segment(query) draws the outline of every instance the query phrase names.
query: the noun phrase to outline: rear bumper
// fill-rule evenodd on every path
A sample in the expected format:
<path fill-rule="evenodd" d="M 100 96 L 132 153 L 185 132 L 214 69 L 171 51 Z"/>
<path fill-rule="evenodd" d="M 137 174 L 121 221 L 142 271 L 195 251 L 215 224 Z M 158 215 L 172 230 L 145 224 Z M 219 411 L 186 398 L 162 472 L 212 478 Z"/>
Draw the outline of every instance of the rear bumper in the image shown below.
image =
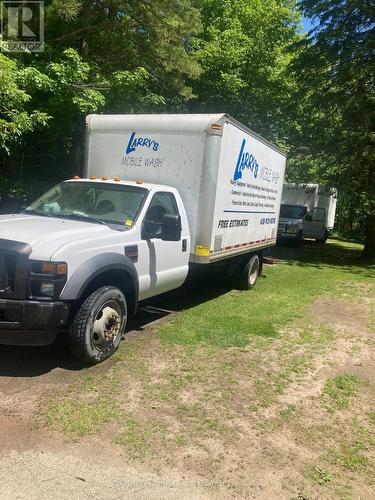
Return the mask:
<path fill-rule="evenodd" d="M 20 300 L 0 299 L 0 344 L 13 345 L 47 345 L 52 343 L 55 339 L 59 329 L 62 329 L 67 323 L 69 312 L 69 305 L 62 302 L 48 302 L 24 300 Z"/>

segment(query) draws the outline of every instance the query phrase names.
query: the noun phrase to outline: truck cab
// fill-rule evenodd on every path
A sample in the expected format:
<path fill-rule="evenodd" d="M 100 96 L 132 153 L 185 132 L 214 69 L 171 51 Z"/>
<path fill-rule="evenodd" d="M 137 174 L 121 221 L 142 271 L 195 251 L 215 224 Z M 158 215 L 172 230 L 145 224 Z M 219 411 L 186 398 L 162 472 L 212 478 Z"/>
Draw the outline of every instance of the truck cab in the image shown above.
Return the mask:
<path fill-rule="evenodd" d="M 304 205 L 281 204 L 280 211 L 280 215 L 278 227 L 278 238 L 291 238 L 299 240 L 302 240 L 303 236 L 303 229 L 304 219 L 307 213 L 307 207 Z"/>
<path fill-rule="evenodd" d="M 325 243 L 329 235 L 329 231 L 333 229 L 334 225 L 337 199 L 337 192 L 336 188 L 328 186 L 315 184 L 307 184 L 285 183 L 283 187 L 279 224 L 278 225 L 278 239 L 290 239 L 298 242 L 306 238 L 313 239 L 321 243 Z"/>
<path fill-rule="evenodd" d="M 313 239 L 319 242 L 325 242 L 328 237 L 328 233 L 325 222 L 326 218 L 326 209 L 323 207 L 315 207 L 308 212 L 308 208 L 304 205 L 281 204 L 280 212 L 280 216 L 278 228 L 278 238 L 291 239 L 299 241 L 306 238 Z"/>
<path fill-rule="evenodd" d="M 0 215 L 1 230 L 0 251 L 0 343 L 41 345 L 51 343 L 60 329 L 64 329 L 73 314 L 81 319 L 75 320 L 77 339 L 72 349 L 83 359 L 89 361 L 101 361 L 111 353 L 121 339 L 118 334 L 128 314 L 133 313 L 139 301 L 178 287 L 186 280 L 190 247 L 189 229 L 185 210 L 178 191 L 172 187 L 107 179 L 74 179 L 57 185 L 29 206 L 22 214 Z M 89 328 L 94 329 L 94 341 L 91 347 L 85 339 L 85 331 Z M 90 303 L 91 319 L 87 320 L 87 298 Z"/>

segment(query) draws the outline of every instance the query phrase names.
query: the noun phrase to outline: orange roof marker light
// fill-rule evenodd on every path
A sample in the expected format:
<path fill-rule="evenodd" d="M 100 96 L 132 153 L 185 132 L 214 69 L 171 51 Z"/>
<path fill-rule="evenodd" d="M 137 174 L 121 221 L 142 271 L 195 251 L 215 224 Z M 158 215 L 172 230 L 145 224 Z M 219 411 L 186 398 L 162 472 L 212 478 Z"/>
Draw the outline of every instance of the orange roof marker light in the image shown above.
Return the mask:
<path fill-rule="evenodd" d="M 96 176 L 90 176 L 90 180 L 96 180 Z"/>
<path fill-rule="evenodd" d="M 108 180 L 108 176 L 103 176 L 102 175 L 101 180 L 105 181 Z"/>
<path fill-rule="evenodd" d="M 115 182 L 119 182 L 121 180 L 119 176 L 115 176 L 114 179 Z"/>
<path fill-rule="evenodd" d="M 136 184 L 143 184 L 143 183 L 142 179 L 137 179 L 136 182 Z"/>
<path fill-rule="evenodd" d="M 80 179 L 80 177 L 76 175 L 76 176 L 73 177 L 74 180 L 76 180 Z"/>

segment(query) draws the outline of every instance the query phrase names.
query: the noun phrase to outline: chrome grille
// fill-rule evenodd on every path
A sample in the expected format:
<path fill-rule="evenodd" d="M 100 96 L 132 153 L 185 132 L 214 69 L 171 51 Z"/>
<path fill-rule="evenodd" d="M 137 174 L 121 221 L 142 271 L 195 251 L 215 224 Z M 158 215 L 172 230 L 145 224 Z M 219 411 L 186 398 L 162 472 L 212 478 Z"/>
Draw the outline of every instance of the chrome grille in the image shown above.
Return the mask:
<path fill-rule="evenodd" d="M 16 271 L 17 257 L 14 255 L 3 255 L 2 257 L 0 253 L 0 261 L 2 260 L 4 263 L 3 269 L 5 272 L 1 278 L 0 276 L 0 284 L 4 283 L 3 286 L 0 286 L 0 291 L 4 287 L 6 291 L 14 292 L 15 288 L 16 280 Z M 1 262 L 0 263 L 0 269 L 2 269 Z"/>
<path fill-rule="evenodd" d="M 15 286 L 16 264 L 16 256 L 7 254 L 2 252 L 0 255 L 0 294 L 8 293 L 10 292 L 14 292 Z"/>
<path fill-rule="evenodd" d="M 31 247 L 25 243 L 8 240 L 0 239 L 0 298 L 15 299 L 25 299 L 28 275 L 28 261 L 31 251 Z"/>

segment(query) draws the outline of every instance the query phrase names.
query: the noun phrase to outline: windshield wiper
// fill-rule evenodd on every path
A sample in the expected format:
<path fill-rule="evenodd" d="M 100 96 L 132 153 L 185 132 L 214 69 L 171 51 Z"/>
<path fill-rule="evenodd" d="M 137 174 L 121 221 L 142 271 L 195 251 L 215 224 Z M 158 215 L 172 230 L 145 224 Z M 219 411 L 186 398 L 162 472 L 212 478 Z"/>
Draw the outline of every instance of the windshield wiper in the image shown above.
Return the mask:
<path fill-rule="evenodd" d="M 92 217 L 93 216 L 88 216 L 81 214 L 73 213 L 71 214 L 61 214 L 60 217 L 67 218 L 77 219 L 89 221 L 96 223 L 98 223 L 104 225 L 108 227 L 108 224 L 104 221 L 98 218 Z"/>
<path fill-rule="evenodd" d="M 26 214 L 36 215 L 48 217 L 54 217 L 56 216 L 47 212 L 40 211 L 32 209 L 26 209 L 22 211 L 21 212 L 21 213 Z"/>
<path fill-rule="evenodd" d="M 108 228 L 108 224 L 102 220 L 91 216 L 88 216 L 81 214 L 74 213 L 70 214 L 53 214 L 46 212 L 30 209 L 31 210 L 26 209 L 21 212 L 22 213 L 34 215 L 38 215 L 47 217 L 58 218 L 67 218 L 84 220 L 89 221 L 107 226 Z"/>

